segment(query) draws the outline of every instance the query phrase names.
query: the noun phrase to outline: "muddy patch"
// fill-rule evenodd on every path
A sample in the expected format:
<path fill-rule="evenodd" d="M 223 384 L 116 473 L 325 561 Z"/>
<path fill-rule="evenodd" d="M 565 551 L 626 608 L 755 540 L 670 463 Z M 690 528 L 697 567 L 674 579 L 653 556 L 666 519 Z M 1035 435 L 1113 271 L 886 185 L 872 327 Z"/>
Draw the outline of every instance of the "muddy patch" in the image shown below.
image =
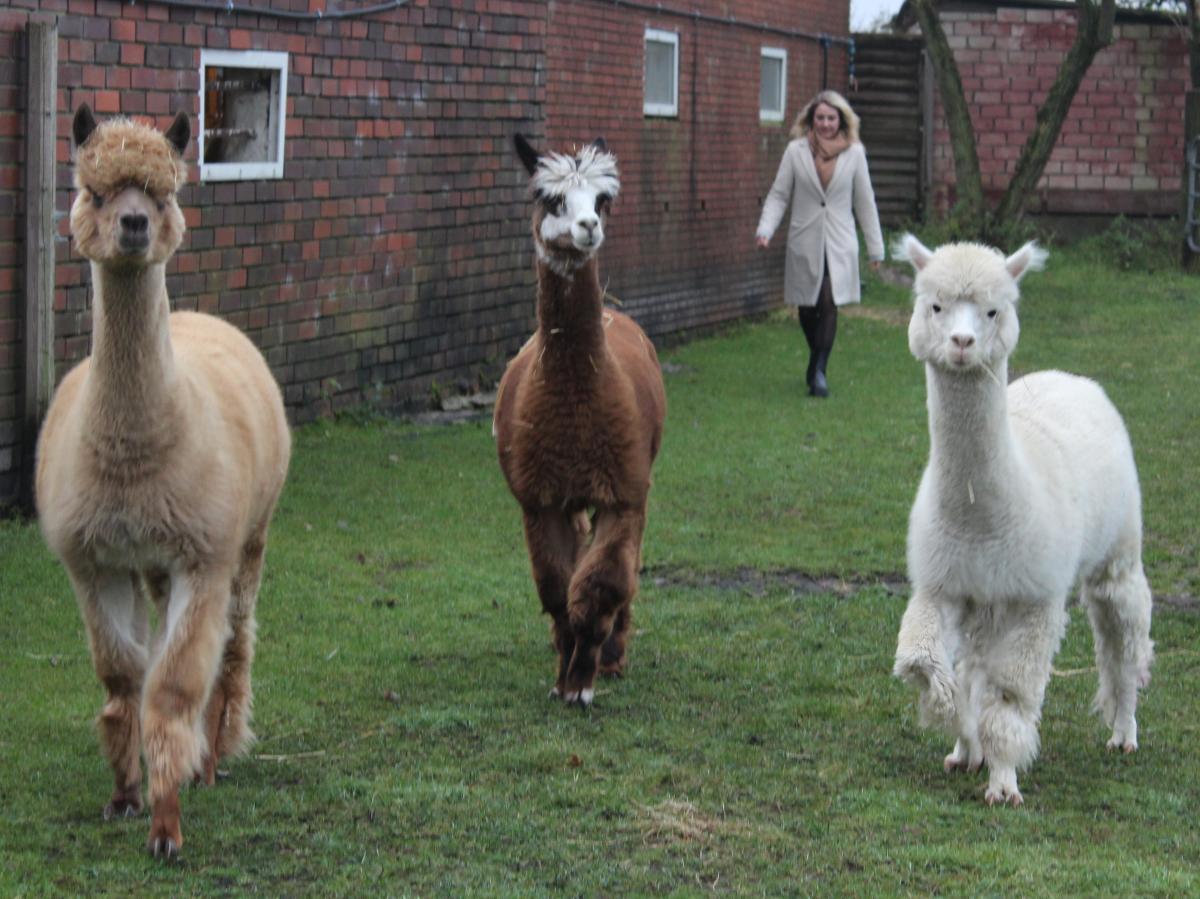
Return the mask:
<path fill-rule="evenodd" d="M 1184 594 L 1154 596 L 1154 605 L 1163 606 L 1176 610 L 1194 614 L 1200 613 L 1200 598 Z"/>
<path fill-rule="evenodd" d="M 866 589 L 882 588 L 891 595 L 908 595 L 908 584 L 904 577 L 897 574 L 846 577 L 818 574 L 790 569 L 763 571 L 747 567 L 740 567 L 731 571 L 699 571 L 679 566 L 657 566 L 644 569 L 641 582 L 661 588 L 713 589 L 760 597 L 772 592 L 789 592 L 795 595 L 820 595 L 833 594 L 844 598 L 852 596 Z"/>
<path fill-rule="evenodd" d="M 641 583 L 659 588 L 709 589 L 734 592 L 759 598 L 771 593 L 786 592 L 799 596 L 824 595 L 832 594 L 842 598 L 850 598 L 867 589 L 882 589 L 892 596 L 910 596 L 911 590 L 906 578 L 900 574 L 860 575 L 845 577 L 787 569 L 763 571 L 747 567 L 724 571 L 702 571 L 680 566 L 651 566 L 641 572 Z M 1193 614 L 1200 614 L 1200 598 L 1185 594 L 1154 595 L 1154 605 Z M 1073 596 L 1071 602 L 1078 600 Z"/>

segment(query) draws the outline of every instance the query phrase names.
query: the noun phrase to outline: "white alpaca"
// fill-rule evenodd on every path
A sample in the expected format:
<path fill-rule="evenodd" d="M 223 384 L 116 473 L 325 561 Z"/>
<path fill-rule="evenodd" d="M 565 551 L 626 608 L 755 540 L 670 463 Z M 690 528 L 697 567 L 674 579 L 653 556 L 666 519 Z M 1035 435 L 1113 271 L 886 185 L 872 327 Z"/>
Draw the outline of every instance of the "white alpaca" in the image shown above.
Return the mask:
<path fill-rule="evenodd" d="M 1067 625 L 1067 601 L 1077 582 L 1093 628 L 1100 684 L 1094 705 L 1113 729 L 1108 748 L 1137 749 L 1136 692 L 1149 681 L 1151 596 L 1141 563 L 1142 525 L 1140 491 L 1130 442 L 1120 415 L 1094 381 L 1057 371 L 1033 373 L 1007 386 L 1007 361 L 1018 340 L 1017 283 L 1027 271 L 1041 268 L 1047 254 L 1031 242 L 1006 259 L 997 250 L 974 244 L 953 244 L 931 251 L 909 234 L 897 243 L 897 257 L 908 259 L 917 271 L 908 345 L 926 366 L 931 454 L 909 519 L 908 566 L 913 593 L 901 624 L 894 673 L 920 689 L 923 721 L 943 723 L 958 739 L 944 763 L 945 771 L 989 769 L 986 802 L 1021 804 L 1016 772 L 1030 765 L 1038 752 L 1038 725 L 1053 658 Z"/>

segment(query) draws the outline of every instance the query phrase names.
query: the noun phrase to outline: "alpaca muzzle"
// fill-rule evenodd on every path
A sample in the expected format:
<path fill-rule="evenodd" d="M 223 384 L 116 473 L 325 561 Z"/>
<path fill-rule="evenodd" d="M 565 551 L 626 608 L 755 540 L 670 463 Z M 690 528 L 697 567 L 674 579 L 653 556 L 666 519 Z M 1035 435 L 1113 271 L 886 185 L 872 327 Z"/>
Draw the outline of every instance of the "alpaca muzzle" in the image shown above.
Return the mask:
<path fill-rule="evenodd" d="M 123 214 L 119 219 L 120 228 L 118 239 L 118 245 L 121 252 L 126 255 L 138 255 L 146 252 L 150 245 L 149 228 L 149 219 L 147 215 L 140 213 Z"/>

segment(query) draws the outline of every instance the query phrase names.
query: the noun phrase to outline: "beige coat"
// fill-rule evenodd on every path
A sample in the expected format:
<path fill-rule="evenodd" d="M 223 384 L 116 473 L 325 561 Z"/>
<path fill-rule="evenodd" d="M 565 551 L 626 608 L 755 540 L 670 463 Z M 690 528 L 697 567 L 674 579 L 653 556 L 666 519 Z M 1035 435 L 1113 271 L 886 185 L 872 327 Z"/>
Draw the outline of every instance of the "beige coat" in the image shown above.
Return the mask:
<path fill-rule="evenodd" d="M 869 259 L 873 261 L 885 259 L 885 251 L 864 149 L 861 143 L 855 143 L 838 156 L 833 176 L 826 190 L 822 189 L 807 139 L 796 139 L 789 143 L 764 206 L 757 231 L 757 237 L 770 239 L 780 223 L 790 200 L 792 209 L 788 230 L 785 275 L 785 303 L 796 306 L 816 305 L 826 258 L 828 262 L 833 297 L 837 305 L 860 302 L 860 282 L 855 217 L 863 231 Z"/>

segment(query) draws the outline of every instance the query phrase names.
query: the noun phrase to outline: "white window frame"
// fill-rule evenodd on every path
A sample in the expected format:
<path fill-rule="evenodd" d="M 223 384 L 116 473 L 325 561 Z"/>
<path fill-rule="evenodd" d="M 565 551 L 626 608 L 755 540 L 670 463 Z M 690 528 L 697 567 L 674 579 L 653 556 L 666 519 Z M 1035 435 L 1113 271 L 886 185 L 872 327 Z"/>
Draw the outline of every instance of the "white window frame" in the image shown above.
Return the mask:
<path fill-rule="evenodd" d="M 287 52 L 200 50 L 200 110 L 198 136 L 201 181 L 283 179 L 286 122 L 288 56 Z M 266 162 L 238 162 L 204 163 L 205 73 L 208 66 L 229 67 L 251 69 L 272 69 L 278 72 L 279 81 L 277 119 L 278 124 L 275 153 L 276 161 Z"/>
<path fill-rule="evenodd" d="M 643 110 L 645 116 L 668 117 L 677 117 L 679 104 L 679 37 L 678 33 L 647 27 L 645 31 L 643 48 L 644 64 L 644 105 Z M 648 61 L 647 45 L 651 42 L 664 43 L 672 45 L 674 65 L 673 78 L 673 102 L 669 104 L 651 102 L 645 99 L 646 82 L 647 74 L 645 65 Z"/>
<path fill-rule="evenodd" d="M 760 122 L 780 123 L 785 120 L 787 97 L 787 49 L 763 46 L 761 50 L 760 61 L 760 108 L 759 112 Z M 761 104 L 761 59 L 775 59 L 781 62 L 780 81 L 780 105 L 778 109 L 766 109 Z"/>

